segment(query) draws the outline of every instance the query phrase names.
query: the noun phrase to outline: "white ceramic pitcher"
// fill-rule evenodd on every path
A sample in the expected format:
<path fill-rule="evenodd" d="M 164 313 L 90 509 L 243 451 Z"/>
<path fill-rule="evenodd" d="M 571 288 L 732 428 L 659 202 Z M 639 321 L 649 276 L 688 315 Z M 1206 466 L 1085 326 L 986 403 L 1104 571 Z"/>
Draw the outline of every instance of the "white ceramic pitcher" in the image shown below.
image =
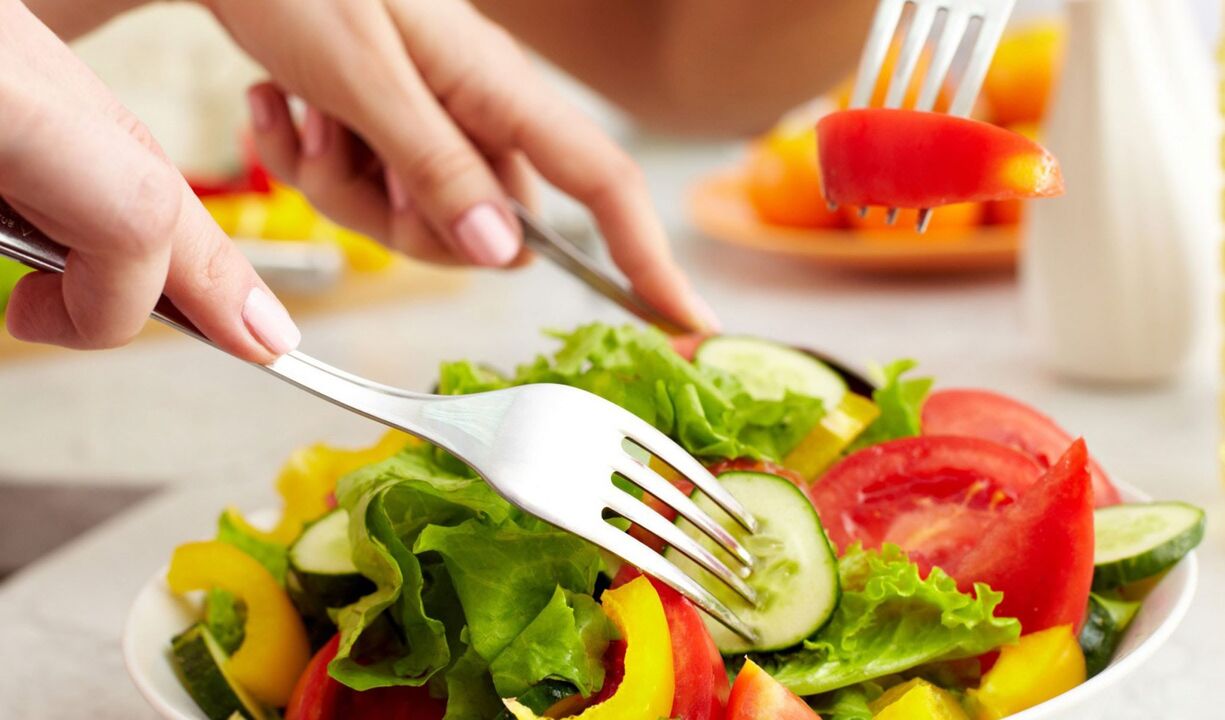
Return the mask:
<path fill-rule="evenodd" d="M 1214 271 L 1220 228 L 1218 201 L 1220 193 L 1215 85 L 1201 34 L 1195 30 L 1185 0 L 1073 0 L 1067 4 L 1069 23 L 1065 64 L 1045 133 L 1045 142 L 1061 161 L 1067 188 L 1065 197 L 1031 203 L 1024 232 L 1021 279 L 1026 321 L 1045 361 L 1060 373 L 1077 379 L 1105 382 L 1148 382 L 1170 378 L 1182 367 L 1198 334 L 1210 297 L 1204 278 Z"/>

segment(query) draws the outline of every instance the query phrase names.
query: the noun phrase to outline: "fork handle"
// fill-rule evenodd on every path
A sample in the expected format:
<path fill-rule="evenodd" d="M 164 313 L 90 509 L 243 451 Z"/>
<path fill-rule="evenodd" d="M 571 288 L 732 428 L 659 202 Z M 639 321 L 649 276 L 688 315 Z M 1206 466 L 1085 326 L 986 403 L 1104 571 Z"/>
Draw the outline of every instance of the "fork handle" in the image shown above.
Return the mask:
<path fill-rule="evenodd" d="M 395 396 L 401 404 L 400 409 L 413 400 L 427 401 L 438 397 L 425 394 L 412 393 L 376 383 L 332 367 L 301 352 L 293 351 L 266 365 L 249 363 L 323 399 L 387 425 L 423 437 L 429 434 L 424 423 L 407 418 L 407 425 L 388 421 L 385 405 L 388 396 Z M 0 256 L 6 256 L 38 271 L 64 273 L 69 250 L 53 240 L 23 217 L 0 197 Z M 159 299 L 151 316 L 160 322 L 214 348 L 224 351 L 203 334 L 164 294 Z"/>
<path fill-rule="evenodd" d="M 4 199 L 0 197 L 0 254 L 17 261 L 37 271 L 63 273 L 66 266 L 68 249 L 51 239 L 22 216 Z M 171 301 L 163 295 L 159 300 L 151 316 L 161 322 L 205 343 L 213 345 L 211 341 L 197 329 Z"/>

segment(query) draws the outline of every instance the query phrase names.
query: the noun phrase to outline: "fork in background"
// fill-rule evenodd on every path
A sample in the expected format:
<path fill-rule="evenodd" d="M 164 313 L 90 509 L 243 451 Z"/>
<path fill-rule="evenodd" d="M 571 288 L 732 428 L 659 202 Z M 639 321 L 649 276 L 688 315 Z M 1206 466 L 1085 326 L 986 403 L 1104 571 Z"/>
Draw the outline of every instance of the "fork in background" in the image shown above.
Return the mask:
<path fill-rule="evenodd" d="M 637 524 L 686 556 L 751 604 L 757 603 L 755 593 L 744 579 L 752 569 L 753 557 L 742 544 L 683 493 L 627 449 L 627 442 L 657 457 L 696 486 L 737 523 L 752 533 L 757 527 L 754 519 L 697 460 L 656 428 L 630 412 L 594 394 L 569 386 L 550 384 L 528 385 L 472 395 L 444 396 L 415 393 L 377 383 L 327 365 L 297 350 L 257 367 L 301 389 L 361 415 L 437 444 L 467 463 L 506 500 L 530 514 L 592 542 L 669 585 L 742 637 L 753 642 L 757 632 L 729 610 L 716 596 L 650 547 L 613 526 L 605 517 L 609 512 Z M 0 198 L 0 256 L 8 256 L 38 271 L 63 273 L 68 251 L 46 236 Z M 613 475 L 620 475 L 688 520 L 739 564 L 736 571 L 646 503 L 613 484 Z M 151 316 L 167 325 L 206 344 L 213 344 L 164 296 Z"/>
<path fill-rule="evenodd" d="M 965 46 L 964 66 L 957 80 L 956 89 L 947 112 L 952 115 L 968 116 L 973 106 L 1016 0 L 879 0 L 875 16 L 862 52 L 850 104 L 853 109 L 868 106 L 908 4 L 914 8 L 902 30 L 896 64 L 890 78 L 884 102 L 885 108 L 901 108 L 924 50 L 931 46 L 930 64 L 921 82 L 914 109 L 928 111 L 933 109 L 956 57 Z M 924 232 L 930 219 L 931 208 L 919 210 L 918 231 Z M 896 221 L 898 207 L 888 208 L 886 219 L 890 225 Z M 860 207 L 860 215 L 866 215 L 868 207 Z"/>

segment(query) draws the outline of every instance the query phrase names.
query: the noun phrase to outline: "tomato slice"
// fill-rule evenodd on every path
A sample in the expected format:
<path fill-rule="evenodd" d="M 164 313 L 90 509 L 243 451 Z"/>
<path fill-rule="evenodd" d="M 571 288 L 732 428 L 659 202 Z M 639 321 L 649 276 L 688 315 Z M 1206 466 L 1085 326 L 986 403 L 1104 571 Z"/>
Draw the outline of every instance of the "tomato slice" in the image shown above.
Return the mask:
<path fill-rule="evenodd" d="M 843 205 L 856 206 L 878 205 L 905 208 L 923 208 L 955 203 L 1060 195 L 1064 188 L 1058 163 L 1048 151 L 1019 133 L 975 120 L 940 113 L 878 108 L 838 111 L 823 118 L 818 122 L 819 150 L 827 200 Z"/>
<path fill-rule="evenodd" d="M 887 542 L 899 545 L 922 567 L 946 565 L 974 545 L 986 529 L 995 523 L 1002 509 L 1015 502 L 1043 471 L 1031 457 L 999 444 L 975 438 L 933 436 L 900 439 L 865 448 L 843 459 L 807 490 L 832 541 L 842 550 L 855 541 L 875 549 Z"/>
<path fill-rule="evenodd" d="M 338 713 L 342 696 L 347 689 L 328 675 L 328 665 L 336 657 L 340 638 L 337 634 L 313 656 L 295 685 L 285 712 L 285 720 L 332 720 L 339 717 Z"/>
<path fill-rule="evenodd" d="M 732 688 L 728 705 L 727 720 L 820 720 L 820 716 L 801 699 L 789 691 L 749 659 L 739 672 Z"/>
<path fill-rule="evenodd" d="M 1094 538 L 1092 485 L 1088 469 L 1088 454 L 1083 440 L 1076 440 L 1062 457 L 1015 503 L 1001 510 L 995 523 L 988 526 L 962 556 L 953 560 L 947 569 L 964 591 L 971 591 L 974 582 L 983 582 L 1005 595 L 995 614 L 1020 619 L 1023 633 L 1029 634 L 1061 625 L 1073 625 L 1078 633 L 1085 615 L 1093 573 Z"/>
<path fill-rule="evenodd" d="M 1032 457 L 1044 468 L 1049 468 L 1072 444 L 1073 438 L 1050 418 L 1030 406 L 998 393 L 969 389 L 947 389 L 932 393 L 925 402 L 922 414 L 923 433 L 931 435 L 954 435 L 981 438 L 1014 448 Z M 1102 468 L 1090 457 L 1089 470 L 1093 483 L 1095 503 L 1098 507 L 1120 503 L 1120 496 Z"/>
<path fill-rule="evenodd" d="M 670 717 L 682 720 L 724 720 L 730 689 L 725 665 L 699 611 L 689 600 L 659 581 L 650 578 L 651 583 L 659 594 L 669 627 L 675 670 L 675 694 Z M 625 565 L 614 580 L 613 587 L 618 587 L 641 575 L 641 571 Z M 609 678 L 616 673 L 615 661 L 608 666 Z M 605 688 L 611 683 L 606 678 Z"/>
<path fill-rule="evenodd" d="M 358 692 L 344 686 L 328 674 L 328 665 L 336 657 L 340 638 L 337 634 L 313 656 L 294 688 L 285 712 L 285 720 L 441 720 L 445 714 L 445 701 L 431 697 L 425 687 L 398 687 L 380 688 Z"/>
<path fill-rule="evenodd" d="M 426 687 L 395 686 L 371 689 L 359 692 L 350 690 L 345 695 L 342 710 L 336 717 L 345 720 L 442 720 L 446 712 L 446 701 L 432 697 Z"/>

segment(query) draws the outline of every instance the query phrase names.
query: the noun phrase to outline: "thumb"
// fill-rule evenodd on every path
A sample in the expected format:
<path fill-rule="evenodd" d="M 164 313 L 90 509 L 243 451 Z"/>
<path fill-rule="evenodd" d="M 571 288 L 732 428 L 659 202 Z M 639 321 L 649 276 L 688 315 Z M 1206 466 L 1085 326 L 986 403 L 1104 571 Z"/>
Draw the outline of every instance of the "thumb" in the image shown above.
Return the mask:
<path fill-rule="evenodd" d="M 248 261 L 218 226 L 184 182 L 181 190 L 185 195 L 180 225 L 173 237 L 165 294 L 204 334 L 227 352 L 251 361 L 265 363 L 296 348 L 301 338 L 301 333 L 285 308 L 259 277 Z"/>

